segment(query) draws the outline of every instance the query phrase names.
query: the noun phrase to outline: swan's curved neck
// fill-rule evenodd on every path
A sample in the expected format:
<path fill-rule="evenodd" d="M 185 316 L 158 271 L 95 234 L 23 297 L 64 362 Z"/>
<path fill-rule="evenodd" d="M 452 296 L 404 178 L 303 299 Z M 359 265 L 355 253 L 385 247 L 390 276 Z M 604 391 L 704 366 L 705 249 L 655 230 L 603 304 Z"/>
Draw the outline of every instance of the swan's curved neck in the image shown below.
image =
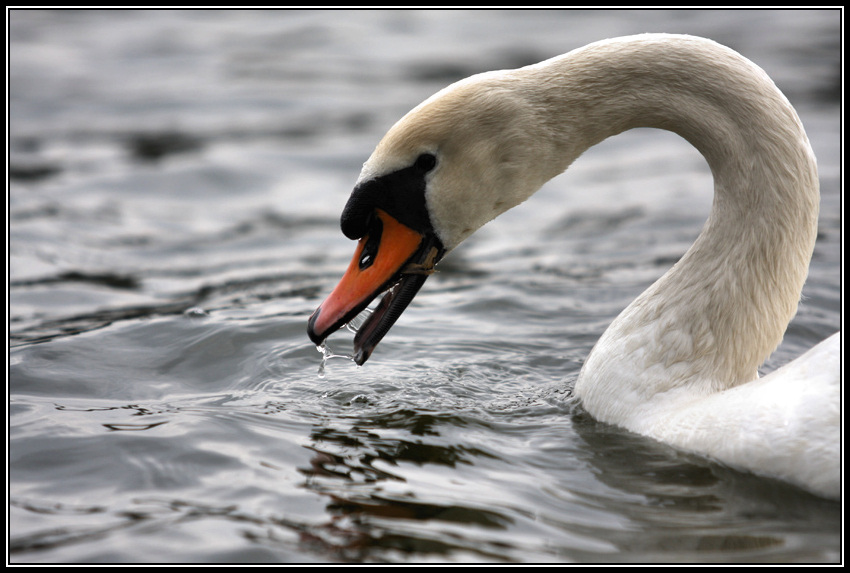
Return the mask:
<path fill-rule="evenodd" d="M 776 348 L 796 310 L 816 238 L 819 197 L 816 163 L 808 139 L 792 106 L 762 70 L 733 51 L 708 40 L 686 36 L 653 34 L 603 41 L 541 63 L 516 70 L 484 73 L 455 83 L 416 107 L 392 127 L 364 166 L 360 181 L 425 206 L 430 233 L 449 251 L 493 218 L 526 200 L 548 180 L 562 172 L 589 147 L 630 128 L 651 127 L 673 131 L 692 143 L 705 156 L 714 177 L 715 194 L 710 216 L 697 240 L 674 267 L 643 293 L 616 318 L 589 355 L 575 384 L 575 394 L 595 418 L 740 466 L 753 468 L 831 493 L 839 490 L 834 444 L 837 415 L 832 399 L 838 378 L 806 380 L 797 397 L 799 375 L 825 354 L 821 349 L 790 369 L 751 384 L 764 360 Z M 414 171 L 416 193 L 404 193 L 388 183 Z M 780 444 L 781 454 L 766 453 L 765 443 Z"/>
<path fill-rule="evenodd" d="M 715 196 L 710 217 L 697 241 L 673 269 L 642 295 L 612 325 L 589 358 L 581 377 L 623 377 L 639 372 L 669 380 L 705 385 L 715 390 L 753 379 L 759 366 L 776 347 L 796 310 L 816 236 L 819 195 L 815 160 L 803 127 L 792 107 L 763 71 L 731 50 L 711 42 L 678 40 L 674 49 L 655 36 L 645 42 L 599 43 L 515 72 L 532 106 L 548 112 L 539 116 L 539 128 L 546 131 L 559 162 L 549 166 L 551 177 L 564 169 L 587 148 L 612 135 L 634 127 L 656 127 L 676 132 L 693 144 L 708 161 L 715 181 Z"/>

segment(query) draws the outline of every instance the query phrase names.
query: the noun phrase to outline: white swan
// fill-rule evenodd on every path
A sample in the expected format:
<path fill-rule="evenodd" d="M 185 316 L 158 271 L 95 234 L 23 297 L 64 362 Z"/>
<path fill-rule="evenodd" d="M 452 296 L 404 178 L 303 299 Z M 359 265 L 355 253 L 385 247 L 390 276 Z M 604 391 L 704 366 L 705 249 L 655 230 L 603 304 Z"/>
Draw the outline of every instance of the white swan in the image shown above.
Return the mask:
<path fill-rule="evenodd" d="M 363 363 L 418 290 L 439 259 L 484 224 L 528 198 L 548 180 L 566 169 L 584 150 L 610 136 L 634 127 L 656 127 L 679 133 L 704 155 L 714 176 L 715 196 L 709 219 L 697 240 L 679 262 L 620 314 L 593 349 L 576 382 L 575 393 L 595 418 L 740 468 L 786 480 L 827 498 L 840 496 L 840 334 L 835 335 L 796 361 L 759 380 L 757 369 L 777 346 L 796 309 L 815 242 L 819 200 L 816 162 L 805 132 L 792 106 L 762 70 L 739 54 L 710 40 L 687 36 L 651 34 L 601 41 L 530 67 L 475 75 L 442 90 L 412 110 L 389 130 L 365 165 L 341 218 L 343 233 L 361 243 L 339 285 L 309 320 L 308 333 L 317 344 L 361 311 L 375 296 L 392 287 L 355 338 L 355 361 Z"/>

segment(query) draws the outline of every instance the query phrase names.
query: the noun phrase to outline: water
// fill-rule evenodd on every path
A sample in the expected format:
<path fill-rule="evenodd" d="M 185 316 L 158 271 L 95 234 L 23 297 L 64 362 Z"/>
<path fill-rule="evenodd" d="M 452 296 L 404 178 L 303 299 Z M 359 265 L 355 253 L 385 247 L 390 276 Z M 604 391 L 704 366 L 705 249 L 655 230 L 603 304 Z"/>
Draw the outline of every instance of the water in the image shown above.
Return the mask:
<path fill-rule="evenodd" d="M 583 358 L 615 315 L 681 255 L 699 231 L 710 207 L 710 175 L 700 155 L 674 135 L 648 131 L 626 133 L 595 148 L 527 203 L 491 224 L 445 260 L 364 368 L 342 358 L 324 359 L 306 337 L 306 318 L 337 282 L 354 249 L 339 231 L 338 217 L 362 163 L 385 130 L 412 106 L 450 82 L 475 72 L 535 62 L 604 37 L 647 31 L 683 32 L 707 36 L 737 49 L 764 67 L 796 105 L 818 154 L 823 196 L 819 238 L 802 306 L 781 347 L 764 368 L 771 371 L 840 327 L 840 14 L 835 11 L 752 12 L 496 11 L 405 12 L 10 11 L 9 362 L 9 558 L 12 563 L 195 562 L 833 562 L 842 559 L 841 506 L 592 421 L 569 397 Z M 329 341 L 333 354 L 350 355 L 352 334 L 343 330 Z"/>

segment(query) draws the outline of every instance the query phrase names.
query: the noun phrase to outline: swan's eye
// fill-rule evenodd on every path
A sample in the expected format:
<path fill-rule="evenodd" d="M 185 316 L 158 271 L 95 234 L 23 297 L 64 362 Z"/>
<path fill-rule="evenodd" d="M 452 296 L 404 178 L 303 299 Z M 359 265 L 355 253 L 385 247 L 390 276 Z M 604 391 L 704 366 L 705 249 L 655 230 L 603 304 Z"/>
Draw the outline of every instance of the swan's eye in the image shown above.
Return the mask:
<path fill-rule="evenodd" d="M 437 160 L 433 154 L 429 153 L 424 153 L 419 155 L 415 162 L 416 168 L 424 173 L 428 172 L 434 168 L 436 164 Z"/>

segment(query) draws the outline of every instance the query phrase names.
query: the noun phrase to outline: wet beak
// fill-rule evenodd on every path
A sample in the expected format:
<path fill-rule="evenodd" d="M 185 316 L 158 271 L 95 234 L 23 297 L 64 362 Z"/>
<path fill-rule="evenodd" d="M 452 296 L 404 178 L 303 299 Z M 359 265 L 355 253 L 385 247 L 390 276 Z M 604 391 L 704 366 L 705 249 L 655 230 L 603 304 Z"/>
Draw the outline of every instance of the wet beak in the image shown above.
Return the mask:
<path fill-rule="evenodd" d="M 444 252 L 438 240 L 407 227 L 382 210 L 376 210 L 374 219 L 367 233 L 359 242 L 353 258 L 339 284 L 313 314 L 308 321 L 308 335 L 315 344 L 320 345 L 327 337 L 350 321 L 367 307 L 382 292 L 389 290 L 375 310 L 358 330 L 354 340 L 354 361 L 361 366 L 412 300 Z"/>

